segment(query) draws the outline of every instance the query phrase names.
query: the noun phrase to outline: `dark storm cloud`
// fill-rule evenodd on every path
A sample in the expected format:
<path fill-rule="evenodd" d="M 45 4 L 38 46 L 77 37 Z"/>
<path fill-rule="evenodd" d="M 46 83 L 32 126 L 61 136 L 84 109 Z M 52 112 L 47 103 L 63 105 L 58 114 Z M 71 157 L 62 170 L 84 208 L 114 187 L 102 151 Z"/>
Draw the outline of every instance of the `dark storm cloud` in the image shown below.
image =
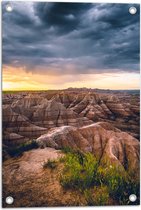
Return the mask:
<path fill-rule="evenodd" d="M 10 13 L 5 11 L 5 3 L 3 3 L 3 63 L 6 65 L 24 66 L 28 70 L 35 72 L 39 69 L 41 73 L 49 72 L 56 73 L 64 74 L 75 73 L 92 73 L 115 72 L 125 71 L 126 72 L 135 72 L 139 71 L 139 16 L 140 10 L 139 5 L 134 5 L 137 9 L 137 14 L 131 15 L 128 11 L 131 4 L 107 4 L 73 3 L 47 3 L 43 2 L 37 3 L 27 2 L 29 3 L 12 2 L 14 10 Z"/>
<path fill-rule="evenodd" d="M 80 3 L 79 4 L 73 3 L 50 3 L 49 5 L 46 3 L 37 3 L 35 6 L 35 11 L 36 13 L 43 22 L 44 24 L 45 22 L 46 26 L 54 26 L 58 32 L 65 33 L 69 32 L 77 28 L 81 20 L 81 15 L 91 8 L 91 4 L 89 2 L 88 4 Z"/>

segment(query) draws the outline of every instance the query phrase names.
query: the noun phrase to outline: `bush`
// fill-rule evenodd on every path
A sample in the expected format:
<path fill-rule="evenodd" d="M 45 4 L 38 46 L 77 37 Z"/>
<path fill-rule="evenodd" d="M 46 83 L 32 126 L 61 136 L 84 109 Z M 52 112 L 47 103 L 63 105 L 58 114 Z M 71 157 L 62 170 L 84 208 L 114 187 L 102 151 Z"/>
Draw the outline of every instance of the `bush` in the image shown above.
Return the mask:
<path fill-rule="evenodd" d="M 51 159 L 48 160 L 43 163 L 43 168 L 45 169 L 46 168 L 55 169 L 57 166 L 57 161 L 53 160 L 49 160 Z"/>
<path fill-rule="evenodd" d="M 9 148 L 7 149 L 7 153 L 12 157 L 17 157 L 23 154 L 23 152 L 28 151 L 32 149 L 34 149 L 38 148 L 38 146 L 35 140 L 31 140 L 33 141 L 30 141 L 26 143 L 24 143 L 18 146 L 13 148 Z"/>

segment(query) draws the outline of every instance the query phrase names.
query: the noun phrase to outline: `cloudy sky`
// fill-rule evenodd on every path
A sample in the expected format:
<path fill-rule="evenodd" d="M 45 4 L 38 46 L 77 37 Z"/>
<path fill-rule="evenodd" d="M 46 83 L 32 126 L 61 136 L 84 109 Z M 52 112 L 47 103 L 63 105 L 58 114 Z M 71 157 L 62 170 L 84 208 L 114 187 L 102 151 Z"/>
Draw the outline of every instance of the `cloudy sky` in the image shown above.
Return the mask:
<path fill-rule="evenodd" d="M 138 12 L 134 15 L 129 14 L 129 8 L 133 5 L 129 4 L 105 4 L 83 3 L 66 3 L 24 2 L 10 2 L 13 8 L 12 12 L 6 12 L 6 2 L 3 2 L 2 12 L 3 24 L 3 90 L 50 89 L 61 89 L 71 87 L 107 88 L 112 89 L 139 89 L 139 5 L 135 5 Z"/>

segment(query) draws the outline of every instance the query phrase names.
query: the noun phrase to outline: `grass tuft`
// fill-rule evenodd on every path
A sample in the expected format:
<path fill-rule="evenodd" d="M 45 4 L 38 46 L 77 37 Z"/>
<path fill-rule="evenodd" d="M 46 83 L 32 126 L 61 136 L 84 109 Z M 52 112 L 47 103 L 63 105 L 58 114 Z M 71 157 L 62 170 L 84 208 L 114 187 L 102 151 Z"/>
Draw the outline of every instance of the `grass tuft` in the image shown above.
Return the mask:
<path fill-rule="evenodd" d="M 43 166 L 44 169 L 48 168 L 53 169 L 55 169 L 57 166 L 57 161 L 56 160 L 52 160 L 48 159 L 50 160 L 44 161 Z"/>

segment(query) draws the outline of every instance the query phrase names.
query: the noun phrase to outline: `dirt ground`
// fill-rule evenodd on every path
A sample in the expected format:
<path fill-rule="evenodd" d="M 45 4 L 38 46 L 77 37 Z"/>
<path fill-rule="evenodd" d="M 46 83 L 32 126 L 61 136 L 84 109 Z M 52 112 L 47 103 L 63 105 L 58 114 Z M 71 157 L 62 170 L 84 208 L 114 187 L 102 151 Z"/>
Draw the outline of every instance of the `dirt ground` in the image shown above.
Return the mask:
<path fill-rule="evenodd" d="M 63 168 L 63 166 L 60 162 L 54 170 L 49 168 L 43 169 L 43 162 L 49 159 L 59 159 L 63 155 L 61 152 L 51 148 L 46 148 L 44 149 L 38 149 L 29 151 L 24 153 L 22 157 L 16 158 L 12 158 L 4 162 L 3 167 L 3 207 L 33 207 L 66 206 L 85 206 L 86 202 L 84 198 L 80 192 L 72 190 L 65 190 L 60 184 L 59 180 L 60 174 Z M 10 205 L 6 204 L 5 200 L 7 196 L 12 196 L 14 199 L 14 203 Z"/>

